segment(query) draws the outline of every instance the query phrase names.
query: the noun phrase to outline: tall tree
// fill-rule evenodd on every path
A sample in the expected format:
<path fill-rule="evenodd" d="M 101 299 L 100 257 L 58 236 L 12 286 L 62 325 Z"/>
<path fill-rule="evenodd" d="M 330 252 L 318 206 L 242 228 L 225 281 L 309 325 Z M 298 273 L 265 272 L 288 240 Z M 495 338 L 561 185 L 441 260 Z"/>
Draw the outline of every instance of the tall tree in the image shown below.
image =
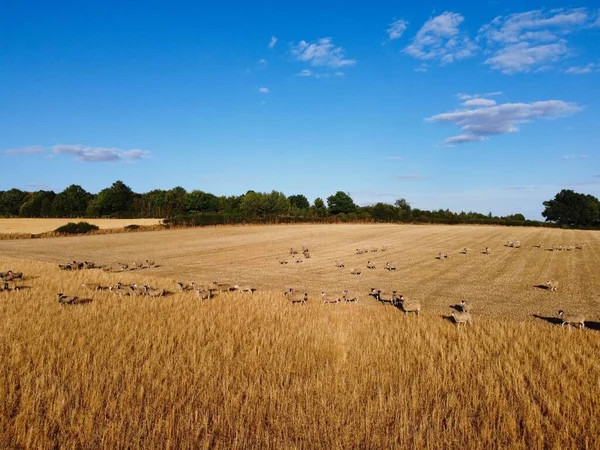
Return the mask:
<path fill-rule="evenodd" d="M 19 216 L 21 217 L 40 218 L 52 216 L 52 205 L 56 195 L 53 191 L 45 191 L 41 190 L 31 194 L 27 201 L 22 204 L 19 211 Z"/>
<path fill-rule="evenodd" d="M 327 198 L 328 209 L 331 214 L 350 213 L 357 211 L 357 206 L 354 202 L 352 198 L 348 194 L 340 191 L 333 195 Z"/>
<path fill-rule="evenodd" d="M 83 217 L 86 213 L 89 202 L 93 199 L 93 195 L 84 190 L 81 186 L 72 184 L 54 197 L 52 208 L 52 212 L 55 217 Z"/>
<path fill-rule="evenodd" d="M 27 200 L 28 193 L 14 188 L 7 191 L 0 191 L 0 216 L 8 217 L 13 216 L 18 216 L 20 209 L 21 205 Z"/>
<path fill-rule="evenodd" d="M 600 224 L 600 201 L 594 196 L 577 193 L 571 190 L 561 190 L 554 199 L 543 202 L 545 208 L 541 215 L 548 221 L 576 228 L 592 226 Z"/>
<path fill-rule="evenodd" d="M 134 194 L 132 190 L 121 181 L 117 181 L 109 188 L 103 189 L 90 204 L 88 211 L 89 215 L 94 216 L 131 217 L 133 214 L 133 208 Z"/>
<path fill-rule="evenodd" d="M 289 203 L 290 201 L 291 206 L 301 210 L 309 208 L 309 202 L 307 198 L 303 195 L 301 194 L 295 194 L 297 195 L 292 195 L 288 197 Z"/>

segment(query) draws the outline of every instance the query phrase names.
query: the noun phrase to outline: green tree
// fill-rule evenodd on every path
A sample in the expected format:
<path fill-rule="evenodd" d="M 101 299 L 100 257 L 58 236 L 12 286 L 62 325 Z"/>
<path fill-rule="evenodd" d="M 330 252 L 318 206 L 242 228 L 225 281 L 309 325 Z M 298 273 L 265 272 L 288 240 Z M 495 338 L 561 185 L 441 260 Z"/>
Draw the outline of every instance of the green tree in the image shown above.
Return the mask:
<path fill-rule="evenodd" d="M 301 210 L 309 208 L 309 202 L 307 198 L 303 195 L 301 194 L 297 194 L 288 197 L 289 203 L 290 201 L 291 206 Z"/>
<path fill-rule="evenodd" d="M 409 203 L 403 198 L 401 198 L 396 200 L 394 205 L 397 209 L 399 218 L 404 220 L 408 219 L 412 217 L 412 209 Z"/>
<path fill-rule="evenodd" d="M 187 193 L 185 189 L 180 186 L 176 186 L 178 187 L 173 188 L 166 192 L 165 199 L 166 217 L 171 217 L 183 214 L 185 213 L 185 204 Z"/>
<path fill-rule="evenodd" d="M 312 209 L 314 214 L 318 217 L 324 217 L 328 215 L 328 212 L 327 207 L 324 202 L 322 198 L 316 198 L 313 203 Z"/>
<path fill-rule="evenodd" d="M 88 207 L 88 213 L 92 216 L 130 217 L 133 215 L 133 208 L 134 194 L 132 190 L 121 181 L 116 181 L 110 188 L 102 189 Z"/>
<path fill-rule="evenodd" d="M 600 219 L 600 201 L 594 196 L 577 193 L 571 190 L 561 190 L 552 200 L 542 202 L 545 208 L 541 215 L 549 222 L 553 222 L 575 228 L 599 225 Z"/>
<path fill-rule="evenodd" d="M 52 208 L 52 214 L 56 217 L 83 217 L 85 214 L 89 204 L 94 196 L 83 189 L 81 186 L 72 184 L 54 197 Z"/>
<path fill-rule="evenodd" d="M 392 221 L 396 221 L 399 217 L 398 210 L 395 206 L 380 202 L 374 205 L 371 211 L 371 214 L 374 219 L 378 221 L 384 221 L 388 222 Z"/>
<path fill-rule="evenodd" d="M 284 194 L 277 191 L 273 191 L 270 193 L 259 193 L 252 191 L 248 191 L 242 198 L 240 205 L 240 209 L 244 216 L 251 218 L 265 218 L 280 215 L 289 212 L 290 204 L 288 200 Z"/>
<path fill-rule="evenodd" d="M 356 212 L 357 206 L 354 202 L 350 195 L 341 191 L 337 191 L 334 195 L 328 197 L 327 200 L 328 207 L 330 214 L 351 213 Z"/>
<path fill-rule="evenodd" d="M 52 204 L 56 194 L 52 191 L 45 191 L 41 190 L 30 195 L 28 199 L 20 206 L 19 215 L 21 217 L 40 218 L 52 216 Z"/>
<path fill-rule="evenodd" d="M 0 191 L 0 216 L 8 217 L 15 216 L 19 215 L 20 208 L 22 204 L 27 200 L 28 193 L 17 189 L 10 189 L 9 191 Z"/>
<path fill-rule="evenodd" d="M 194 211 L 201 212 L 217 212 L 219 209 L 219 199 L 215 195 L 198 190 L 194 190 L 187 194 L 185 201 L 185 210 L 188 212 Z"/>

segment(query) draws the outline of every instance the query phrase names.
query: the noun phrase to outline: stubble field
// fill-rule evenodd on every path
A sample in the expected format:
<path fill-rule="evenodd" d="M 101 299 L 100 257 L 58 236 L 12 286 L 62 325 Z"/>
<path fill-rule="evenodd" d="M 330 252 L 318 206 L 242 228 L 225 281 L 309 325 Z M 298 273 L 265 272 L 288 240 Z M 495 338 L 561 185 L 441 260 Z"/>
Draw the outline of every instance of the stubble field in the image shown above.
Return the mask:
<path fill-rule="evenodd" d="M 600 412 L 600 294 L 600 232 L 529 228 L 370 225 L 300 225 L 227 227 L 0 242 L 0 270 L 24 271 L 23 289 L 0 294 L 0 448 L 599 448 L 595 423 Z M 250 285 L 260 289 L 253 295 L 226 292 L 204 302 L 177 290 L 176 281 L 204 283 L 215 281 Z M 112 296 L 109 292 L 86 292 L 80 285 L 85 282 L 112 283 L 148 283 L 173 292 L 162 298 Z M 107 263 L 143 261 L 152 258 L 161 267 L 112 274 L 96 270 L 61 272 L 56 265 L 73 259 Z M 371 287 L 396 291 L 423 304 L 421 317 L 405 316 L 400 310 L 367 295 Z M 464 298 L 474 305 L 474 325 L 459 329 L 448 319 L 452 306 Z M 558 309 L 586 314 L 588 328 L 582 331 L 561 328 L 554 320 Z M 323 290 L 337 294 L 345 288 L 359 295 L 359 303 L 322 304 L 317 295 Z M 89 304 L 61 308 L 56 301 L 57 292 L 94 298 Z M 282 294 L 289 286 L 309 293 L 308 305 L 292 305 Z M 310 248 L 311 259 L 289 256 L 290 247 L 300 249 L 304 245 Z M 548 280 L 560 281 L 557 293 L 534 287 Z M 570 251 L 548 251 L 556 245 L 584 247 Z M 355 248 L 374 248 L 380 250 L 356 256 Z M 511 239 L 520 239 L 521 249 L 504 246 Z M 384 271 L 386 261 L 396 266 L 396 272 Z M 450 254 L 448 259 L 435 259 L 439 252 Z M 361 270 L 359 277 L 349 274 L 352 268 Z M 490 255 L 480 253 L 486 247 L 493 249 Z M 378 267 L 366 269 L 368 259 Z M 337 270 L 336 261 L 346 266 Z"/>

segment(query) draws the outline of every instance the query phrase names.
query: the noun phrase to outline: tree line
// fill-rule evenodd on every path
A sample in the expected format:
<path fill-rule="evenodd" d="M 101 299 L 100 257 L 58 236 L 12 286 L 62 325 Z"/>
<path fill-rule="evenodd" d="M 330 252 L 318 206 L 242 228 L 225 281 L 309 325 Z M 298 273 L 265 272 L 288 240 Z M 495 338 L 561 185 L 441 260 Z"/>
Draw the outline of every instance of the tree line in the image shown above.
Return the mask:
<path fill-rule="evenodd" d="M 219 196 L 199 190 L 186 191 L 183 187 L 176 187 L 169 190 L 156 189 L 146 193 L 136 193 L 120 180 L 96 194 L 88 192 L 79 185 L 71 185 L 59 193 L 43 190 L 28 192 L 15 189 L 0 192 L 0 217 L 47 218 L 166 218 L 168 223 L 184 225 L 201 225 L 247 223 L 339 222 L 363 221 L 368 222 L 416 222 L 457 224 L 462 223 L 541 226 L 552 225 L 580 228 L 592 228 L 600 225 L 600 204 L 595 197 L 563 190 L 552 200 L 544 202 L 546 223 L 528 220 L 521 214 L 496 216 L 469 211 L 457 213 L 442 209 L 429 211 L 411 207 L 405 199 L 397 199 L 394 204 L 380 203 L 370 206 L 357 206 L 349 194 L 339 191 L 325 199 L 317 198 L 311 204 L 303 194 L 287 195 L 277 191 L 265 192 L 250 191 L 238 196 Z"/>

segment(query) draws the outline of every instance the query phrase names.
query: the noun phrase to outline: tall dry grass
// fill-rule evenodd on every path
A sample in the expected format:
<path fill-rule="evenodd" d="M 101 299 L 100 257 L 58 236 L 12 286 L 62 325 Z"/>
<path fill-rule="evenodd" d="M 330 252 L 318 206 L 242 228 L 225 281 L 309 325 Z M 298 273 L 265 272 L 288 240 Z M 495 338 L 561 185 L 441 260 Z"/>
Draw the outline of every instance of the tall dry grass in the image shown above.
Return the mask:
<path fill-rule="evenodd" d="M 292 305 L 274 288 L 251 296 L 232 292 L 201 303 L 190 294 L 178 293 L 162 298 L 117 298 L 107 293 L 93 293 L 93 303 L 74 307 L 58 307 L 56 292 L 90 297 L 79 285 L 87 280 L 109 283 L 139 280 L 174 290 L 174 282 L 159 271 L 110 274 L 93 271 L 62 273 L 51 263 L 13 257 L 0 257 L 0 270 L 12 268 L 26 273 L 21 292 L 0 292 L 0 448 L 174 448 L 313 448 L 482 448 L 598 448 L 597 419 L 600 409 L 599 328 L 570 331 L 543 319 L 511 320 L 501 314 L 476 316 L 474 325 L 460 330 L 445 317 L 450 309 L 426 308 L 421 317 L 406 317 L 398 310 L 363 295 L 358 304 L 322 305 L 313 299 L 307 306 Z"/>

